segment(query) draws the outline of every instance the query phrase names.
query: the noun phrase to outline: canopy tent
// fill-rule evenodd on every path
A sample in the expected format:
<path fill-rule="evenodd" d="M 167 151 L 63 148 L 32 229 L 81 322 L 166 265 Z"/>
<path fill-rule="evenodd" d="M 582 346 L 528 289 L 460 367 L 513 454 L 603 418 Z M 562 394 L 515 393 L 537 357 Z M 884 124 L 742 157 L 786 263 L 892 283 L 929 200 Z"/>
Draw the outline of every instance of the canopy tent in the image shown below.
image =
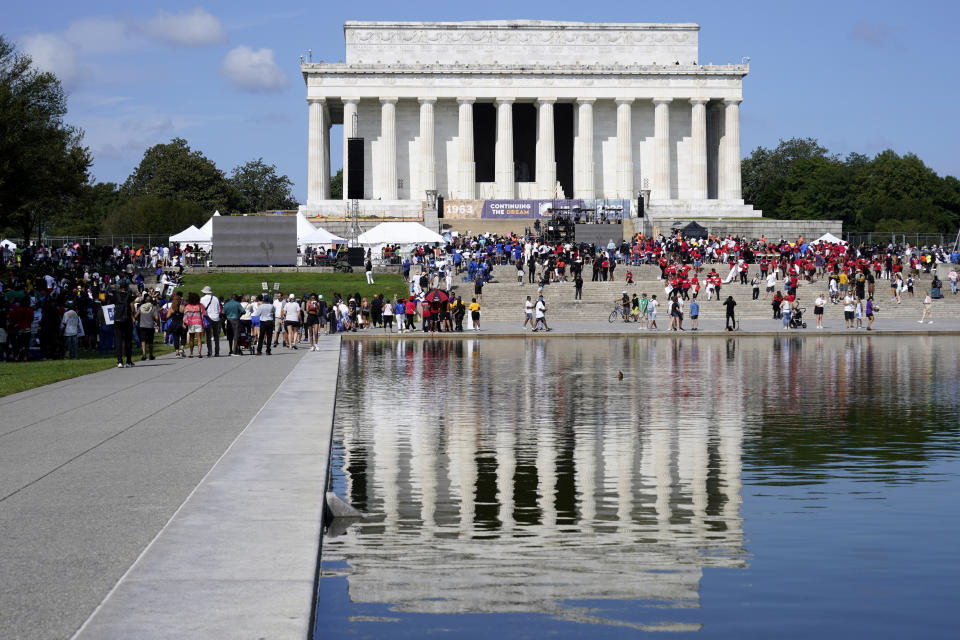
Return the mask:
<path fill-rule="evenodd" d="M 695 221 L 694 221 L 682 228 L 681 232 L 686 236 L 692 238 L 703 239 L 707 238 L 709 234 L 707 229 Z"/>
<path fill-rule="evenodd" d="M 170 236 L 169 240 L 173 242 L 193 244 L 206 243 L 211 243 L 211 237 L 193 225 L 189 225 L 191 226 L 175 235 Z"/>
<path fill-rule="evenodd" d="M 828 232 L 816 240 L 815 239 L 814 244 L 824 242 L 834 244 L 848 244 L 839 238 Z"/>
<path fill-rule="evenodd" d="M 209 237 L 212 238 L 212 234 L 213 218 L 221 215 L 217 209 L 208 221 L 202 225 L 199 230 L 204 233 Z"/>
<path fill-rule="evenodd" d="M 2 246 L 7 249 L 12 250 L 16 249 L 17 245 L 11 241 L 7 239 L 2 239 L 4 240 L 0 241 L 0 246 Z"/>
<path fill-rule="evenodd" d="M 302 246 L 309 243 L 304 242 L 305 237 L 315 232 L 317 228 L 307 220 L 305 215 L 299 211 L 296 215 L 297 219 L 297 242 L 299 246 Z"/>
<path fill-rule="evenodd" d="M 342 244 L 347 242 L 347 240 L 333 234 L 322 228 L 315 228 L 314 231 L 301 238 L 298 238 L 298 245 L 321 245 Z"/>
<path fill-rule="evenodd" d="M 438 243 L 443 243 L 447 241 L 441 235 L 416 222 L 383 222 L 357 237 L 357 241 L 362 245 L 374 245 L 395 244 L 404 245 Z"/>

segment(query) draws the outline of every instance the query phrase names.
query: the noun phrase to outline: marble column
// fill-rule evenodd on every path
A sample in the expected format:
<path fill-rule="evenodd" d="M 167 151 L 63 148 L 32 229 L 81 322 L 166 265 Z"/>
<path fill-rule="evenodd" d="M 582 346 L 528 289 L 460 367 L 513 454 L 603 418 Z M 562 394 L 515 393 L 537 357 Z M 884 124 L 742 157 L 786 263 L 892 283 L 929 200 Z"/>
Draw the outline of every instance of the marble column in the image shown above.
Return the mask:
<path fill-rule="evenodd" d="M 458 163 L 457 172 L 459 179 L 457 197 L 461 199 L 474 199 L 476 195 L 475 162 L 474 153 L 473 112 L 474 98 L 460 97 L 458 101 L 459 109 L 458 114 L 459 118 L 458 125 Z"/>
<path fill-rule="evenodd" d="M 328 136 L 329 130 L 329 117 L 326 107 L 326 101 L 322 98 L 308 98 L 309 112 L 308 141 L 308 206 L 317 205 L 322 201 L 329 198 L 329 192 L 324 190 L 324 174 L 329 181 L 329 162 L 328 157 L 325 153 L 326 144 L 324 138 Z"/>
<path fill-rule="evenodd" d="M 691 198 L 697 200 L 707 199 L 707 157 L 706 98 L 691 98 L 692 111 L 691 130 L 692 145 L 691 156 L 691 167 L 692 171 L 691 182 Z"/>
<path fill-rule="evenodd" d="M 716 164 L 717 170 L 717 200 L 724 200 L 726 197 L 725 193 L 726 183 L 726 158 L 725 151 L 726 147 L 725 124 L 725 110 L 722 102 L 715 106 L 714 118 L 717 140 L 717 160 Z"/>
<path fill-rule="evenodd" d="M 495 150 L 495 193 L 497 198 L 504 199 L 511 199 L 515 197 L 514 178 L 514 157 L 513 138 L 512 99 L 496 99 L 497 113 L 497 134 Z"/>
<path fill-rule="evenodd" d="M 354 137 L 353 121 L 358 112 L 358 99 L 343 98 L 343 140 L 342 151 L 343 155 L 342 188 L 342 199 L 348 200 L 348 142 L 349 138 Z"/>
<path fill-rule="evenodd" d="M 435 129 L 434 105 L 437 98 L 419 98 L 420 110 L 420 161 L 419 165 L 420 183 L 423 193 L 419 194 L 411 194 L 411 198 L 415 200 L 419 198 L 426 200 L 426 191 L 436 189 Z"/>
<path fill-rule="evenodd" d="M 741 163 L 740 152 L 739 107 L 741 99 L 724 99 L 724 137 L 722 162 L 724 166 L 724 187 L 722 191 L 722 199 L 736 201 L 741 200 Z"/>
<path fill-rule="evenodd" d="M 554 126 L 554 108 L 555 98 L 542 98 L 537 101 L 538 111 L 538 134 L 536 148 L 536 177 L 538 196 L 544 199 L 552 199 L 556 197 L 556 168 Z"/>
<path fill-rule="evenodd" d="M 381 180 L 379 197 L 383 200 L 397 200 L 397 184 L 396 123 L 396 106 L 397 98 L 389 98 L 380 98 L 381 104 L 381 137 L 380 141 L 381 159 Z"/>
<path fill-rule="evenodd" d="M 575 168 L 575 174 L 574 197 L 580 199 L 595 199 L 594 133 L 593 105 L 594 99 L 577 99 L 577 133 L 574 144 Z"/>
<path fill-rule="evenodd" d="M 654 138 L 654 177 L 651 195 L 651 200 L 670 200 L 671 193 L 670 129 L 669 124 L 671 99 L 653 99 L 655 107 Z"/>
<path fill-rule="evenodd" d="M 633 179 L 634 171 L 632 149 L 632 109 L 633 99 L 616 99 L 617 108 L 616 159 L 617 178 L 616 193 L 618 198 L 633 199 Z"/>

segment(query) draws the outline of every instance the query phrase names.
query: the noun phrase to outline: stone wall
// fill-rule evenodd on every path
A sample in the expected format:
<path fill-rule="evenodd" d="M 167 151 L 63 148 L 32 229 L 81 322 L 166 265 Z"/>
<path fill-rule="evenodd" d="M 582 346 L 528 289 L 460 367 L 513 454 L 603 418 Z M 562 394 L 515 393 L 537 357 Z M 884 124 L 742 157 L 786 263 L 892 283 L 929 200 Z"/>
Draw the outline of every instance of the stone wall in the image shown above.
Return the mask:
<path fill-rule="evenodd" d="M 731 235 L 752 238 L 764 237 L 775 240 L 782 237 L 788 240 L 795 240 L 799 235 L 807 239 L 815 239 L 828 232 L 842 239 L 842 220 L 779 220 L 764 218 L 753 220 L 732 220 L 698 219 L 697 223 L 707 228 L 710 233 L 721 236 Z M 675 221 L 684 226 L 689 224 L 691 219 L 658 219 L 653 220 L 654 233 L 662 233 L 667 236 Z"/>

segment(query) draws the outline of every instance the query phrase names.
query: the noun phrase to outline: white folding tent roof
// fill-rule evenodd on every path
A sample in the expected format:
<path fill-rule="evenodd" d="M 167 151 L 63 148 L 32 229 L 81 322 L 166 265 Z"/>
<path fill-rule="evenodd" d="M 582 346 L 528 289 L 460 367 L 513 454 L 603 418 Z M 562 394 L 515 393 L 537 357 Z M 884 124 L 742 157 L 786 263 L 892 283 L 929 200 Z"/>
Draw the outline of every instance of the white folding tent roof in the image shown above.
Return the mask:
<path fill-rule="evenodd" d="M 7 248 L 11 250 L 16 249 L 17 245 L 11 241 L 7 239 L 2 239 L 4 240 L 0 241 L 0 245 Z"/>
<path fill-rule="evenodd" d="M 221 215 L 218 210 L 215 210 L 214 214 L 200 228 L 200 231 L 204 233 L 212 239 L 212 232 L 213 218 Z"/>
<path fill-rule="evenodd" d="M 416 222 L 384 222 L 357 237 L 359 244 L 366 245 L 397 244 L 402 245 L 436 243 L 445 243 L 446 241 L 441 235 Z"/>
<path fill-rule="evenodd" d="M 818 243 L 823 242 L 834 244 L 846 244 L 846 242 L 828 232 L 816 240 L 815 239 L 814 244 Z"/>
<path fill-rule="evenodd" d="M 342 244 L 348 241 L 344 238 L 339 237 L 322 228 L 316 228 L 313 232 L 303 237 L 298 239 L 298 244 L 303 245 L 319 245 Z"/>
<path fill-rule="evenodd" d="M 298 245 L 302 245 L 306 244 L 303 240 L 305 237 L 315 232 L 317 228 L 307 220 L 305 216 L 300 212 L 296 213 L 297 221 L 297 239 Z"/>
<path fill-rule="evenodd" d="M 194 225 L 191 226 L 177 234 L 170 236 L 169 240 L 172 242 L 185 243 L 211 243 L 211 237 L 199 229 Z"/>

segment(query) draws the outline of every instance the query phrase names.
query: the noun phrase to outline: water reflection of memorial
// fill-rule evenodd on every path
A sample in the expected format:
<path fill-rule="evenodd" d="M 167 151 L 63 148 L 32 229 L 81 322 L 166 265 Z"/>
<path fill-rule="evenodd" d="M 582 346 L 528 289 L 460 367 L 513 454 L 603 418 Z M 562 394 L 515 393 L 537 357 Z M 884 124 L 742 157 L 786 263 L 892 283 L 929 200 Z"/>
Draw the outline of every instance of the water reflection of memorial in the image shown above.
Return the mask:
<path fill-rule="evenodd" d="M 372 517 L 324 543 L 324 561 L 345 560 L 351 601 L 392 604 L 398 610 L 414 612 L 535 612 L 600 623 L 578 600 L 639 600 L 671 607 L 696 607 L 703 568 L 746 566 L 739 506 L 744 404 L 742 361 L 723 348 L 700 348 L 695 342 L 598 340 L 479 340 L 350 344 L 345 347 L 337 420 L 342 473 L 337 482 L 349 500 Z M 697 629 L 698 624 L 667 624 L 667 629 Z"/>

